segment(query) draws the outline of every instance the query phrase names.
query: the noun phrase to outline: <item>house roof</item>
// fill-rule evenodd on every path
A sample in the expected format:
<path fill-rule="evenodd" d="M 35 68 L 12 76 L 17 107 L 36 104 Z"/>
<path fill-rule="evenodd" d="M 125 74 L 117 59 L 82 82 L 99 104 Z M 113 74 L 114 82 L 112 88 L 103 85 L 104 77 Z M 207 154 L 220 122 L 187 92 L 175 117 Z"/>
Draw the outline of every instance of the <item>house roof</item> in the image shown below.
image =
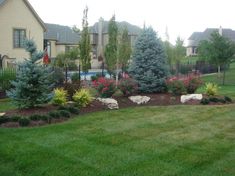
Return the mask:
<path fill-rule="evenodd" d="M 210 40 L 211 34 L 215 31 L 219 31 L 219 29 L 217 28 L 208 28 L 203 32 L 195 32 L 190 36 L 188 40 L 189 40 L 189 45 L 187 46 L 198 46 L 200 42 L 200 41 L 205 40 Z M 225 29 L 227 28 L 223 29 L 222 30 L 222 35 L 227 38 L 228 38 L 233 41 L 235 41 L 235 31 L 231 29 Z"/>
<path fill-rule="evenodd" d="M 51 24 L 47 23 L 45 24 L 47 29 L 47 30 L 44 34 L 44 39 L 50 40 L 54 40 L 57 41 L 57 44 L 72 44 L 72 45 L 80 43 L 79 42 L 79 38 L 80 40 L 79 34 L 75 33 L 70 27 L 66 26 L 64 26 L 56 24 Z"/>
<path fill-rule="evenodd" d="M 129 34 L 133 34 L 136 35 L 140 33 L 141 32 L 141 28 L 137 26 L 131 24 L 127 22 L 123 21 L 124 22 L 116 22 L 119 29 L 124 29 L 126 26 L 129 32 Z M 99 22 L 97 22 L 92 26 L 90 28 L 90 32 L 93 33 L 98 33 L 98 30 Z M 102 28 L 103 33 L 108 33 L 108 27 L 109 21 L 102 21 L 103 30 Z"/>
<path fill-rule="evenodd" d="M 23 0 L 23 1 L 25 4 L 29 9 L 32 13 L 36 19 L 40 24 L 44 30 L 45 32 L 46 28 L 44 22 L 42 20 L 36 12 L 32 6 L 29 2 L 28 0 Z M 5 5 L 3 4 L 9 0 L 0 0 L 0 6 L 3 5 Z"/>

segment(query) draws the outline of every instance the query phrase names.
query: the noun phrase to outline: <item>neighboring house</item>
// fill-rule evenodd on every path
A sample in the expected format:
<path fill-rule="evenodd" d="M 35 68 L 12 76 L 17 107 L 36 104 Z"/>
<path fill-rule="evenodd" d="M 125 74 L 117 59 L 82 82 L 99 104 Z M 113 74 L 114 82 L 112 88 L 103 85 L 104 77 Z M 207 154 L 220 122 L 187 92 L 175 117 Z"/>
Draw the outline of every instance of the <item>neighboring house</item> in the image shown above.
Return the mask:
<path fill-rule="evenodd" d="M 46 29 L 45 25 L 41 19 L 27 0 L 0 0 L 0 28 L 1 32 L 0 37 L 0 55 L 2 56 L 3 60 L 2 66 L 5 67 L 10 66 L 14 66 L 16 62 L 19 62 L 26 58 L 30 57 L 23 47 L 23 41 L 26 37 L 34 40 L 36 44 L 38 49 L 42 51 L 43 49 L 43 34 Z"/>
<path fill-rule="evenodd" d="M 104 57 L 104 52 L 105 48 L 108 43 L 108 38 L 109 40 L 108 33 L 108 26 L 109 22 L 108 21 L 104 21 L 101 17 L 98 23 L 97 21 L 91 28 L 90 26 L 90 36 L 92 48 L 93 57 L 92 60 L 92 67 L 95 68 L 100 68 L 102 63 L 102 59 L 105 60 Z M 136 40 L 136 39 L 141 31 L 141 30 L 142 29 L 137 26 L 130 24 L 126 22 L 117 22 L 117 25 L 119 29 L 120 30 L 124 29 L 126 26 L 129 32 L 129 36 L 132 48 L 133 46 L 134 48 L 134 44 Z"/>
<path fill-rule="evenodd" d="M 208 28 L 203 32 L 195 32 L 190 36 L 188 40 L 188 44 L 186 54 L 188 56 L 196 56 L 197 54 L 197 49 L 199 45 L 200 42 L 204 40 L 210 40 L 211 35 L 214 31 L 218 31 L 220 34 L 221 35 L 225 37 L 231 39 L 229 40 L 235 41 L 235 31 L 231 29 L 222 29 L 222 27 L 218 28 Z"/>
<path fill-rule="evenodd" d="M 79 41 L 79 34 L 78 34 L 71 29 L 70 27 L 66 26 L 59 25 L 55 24 L 51 24 L 45 23 L 47 30 L 44 34 L 44 48 L 47 48 L 47 50 L 49 57 L 54 58 L 59 54 L 68 51 L 73 48 L 76 47 L 78 47 Z"/>

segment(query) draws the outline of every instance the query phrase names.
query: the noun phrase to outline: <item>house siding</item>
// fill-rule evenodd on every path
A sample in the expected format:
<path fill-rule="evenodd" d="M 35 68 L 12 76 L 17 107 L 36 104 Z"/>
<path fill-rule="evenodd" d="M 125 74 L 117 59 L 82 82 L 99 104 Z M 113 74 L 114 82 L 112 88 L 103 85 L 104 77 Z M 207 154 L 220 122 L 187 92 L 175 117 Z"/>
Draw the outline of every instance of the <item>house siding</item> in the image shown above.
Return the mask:
<path fill-rule="evenodd" d="M 26 31 L 26 37 L 34 40 L 36 45 L 37 45 L 37 49 L 43 51 L 43 37 L 44 29 L 23 1 L 24 0 L 8 0 L 6 3 L 1 6 L 0 7 L 0 27 L 1 31 L 0 40 L 0 54 L 2 55 L 6 55 L 10 58 L 16 58 L 16 61 L 19 62 L 23 60 L 24 58 L 28 58 L 29 54 L 22 48 L 14 48 L 13 45 L 13 30 L 16 29 L 25 29 Z"/>

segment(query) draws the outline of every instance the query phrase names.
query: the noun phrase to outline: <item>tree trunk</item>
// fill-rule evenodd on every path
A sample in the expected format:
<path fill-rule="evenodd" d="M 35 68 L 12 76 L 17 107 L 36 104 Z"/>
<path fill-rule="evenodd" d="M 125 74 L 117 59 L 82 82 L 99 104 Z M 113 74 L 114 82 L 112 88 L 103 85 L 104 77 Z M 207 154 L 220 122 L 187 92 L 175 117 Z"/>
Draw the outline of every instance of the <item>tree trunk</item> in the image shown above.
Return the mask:
<path fill-rule="evenodd" d="M 219 64 L 218 69 L 218 78 L 222 77 L 221 76 L 221 66 Z"/>

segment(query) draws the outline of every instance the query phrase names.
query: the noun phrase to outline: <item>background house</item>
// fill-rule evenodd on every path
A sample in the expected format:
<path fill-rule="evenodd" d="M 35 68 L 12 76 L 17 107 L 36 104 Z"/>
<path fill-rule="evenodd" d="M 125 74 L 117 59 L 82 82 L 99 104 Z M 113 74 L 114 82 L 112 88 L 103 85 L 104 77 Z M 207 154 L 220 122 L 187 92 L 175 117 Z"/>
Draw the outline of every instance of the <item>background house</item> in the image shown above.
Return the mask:
<path fill-rule="evenodd" d="M 43 22 L 28 1 L 29 0 L 0 0 L 0 28 L 1 32 L 0 39 L 0 54 L 3 60 L 2 65 L 3 67 L 10 66 L 14 66 L 16 62 L 20 62 L 25 58 L 30 57 L 23 47 L 23 41 L 25 37 L 29 38 L 34 40 L 39 50 L 43 50 L 43 35 L 46 28 L 45 24 Z"/>
<path fill-rule="evenodd" d="M 92 48 L 92 67 L 95 68 L 100 68 L 102 63 L 101 59 L 103 59 L 105 62 L 104 53 L 105 47 L 108 43 L 108 38 L 109 40 L 108 33 L 108 27 L 109 21 L 104 21 L 103 18 L 100 18 L 98 22 L 97 22 L 92 26 L 90 28 L 90 36 Z M 141 28 L 138 27 L 127 22 L 116 22 L 118 27 L 119 31 L 122 31 L 125 27 L 128 29 L 129 33 L 129 37 L 131 44 L 132 48 L 134 46 L 136 39 L 141 31 Z"/>
<path fill-rule="evenodd" d="M 75 32 L 69 27 L 56 24 L 50 24 L 46 23 L 46 31 L 44 34 L 44 48 L 47 48 L 48 53 L 49 57 L 54 58 L 58 55 L 58 54 L 63 53 L 75 47 L 78 47 L 79 41 L 79 34 Z"/>
<path fill-rule="evenodd" d="M 208 28 L 203 32 L 195 32 L 190 36 L 188 40 L 188 44 L 186 54 L 188 56 L 196 56 L 197 54 L 197 49 L 200 42 L 204 40 L 210 40 L 211 35 L 214 31 L 218 31 L 219 33 L 225 37 L 230 39 L 231 40 L 235 42 L 235 31 L 231 29 L 224 29 L 221 27 L 219 28 Z"/>

